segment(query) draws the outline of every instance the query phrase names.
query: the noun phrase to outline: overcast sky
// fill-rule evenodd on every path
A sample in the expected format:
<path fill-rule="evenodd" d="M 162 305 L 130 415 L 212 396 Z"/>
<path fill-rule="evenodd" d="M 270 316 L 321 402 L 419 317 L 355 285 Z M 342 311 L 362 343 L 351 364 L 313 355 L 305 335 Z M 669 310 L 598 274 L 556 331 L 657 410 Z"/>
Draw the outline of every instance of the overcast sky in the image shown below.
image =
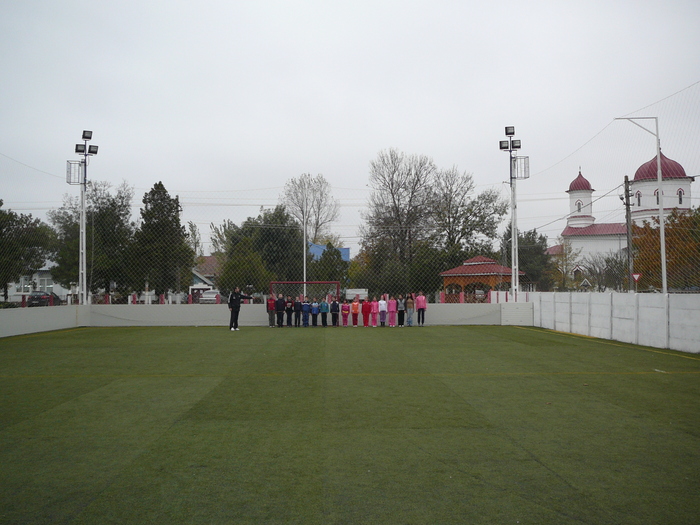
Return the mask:
<path fill-rule="evenodd" d="M 80 192 L 65 183 L 65 165 L 84 129 L 92 130 L 100 153 L 90 161 L 89 177 L 118 185 L 123 179 L 136 188 L 134 216 L 144 193 L 159 179 L 184 202 L 185 220 L 195 220 L 206 236 L 209 223 L 229 218 L 237 222 L 257 214 L 260 206 L 274 206 L 286 180 L 302 173 L 324 174 L 343 204 L 343 217 L 333 228 L 349 247 L 356 246 L 360 212 L 368 197 L 368 166 L 379 150 L 391 148 L 432 157 L 439 167 L 452 167 L 472 173 L 479 190 L 496 186 L 507 196 L 508 156 L 497 149 L 506 125 L 514 125 L 530 163 L 532 178 L 518 184 L 520 229 L 540 228 L 554 244 L 569 206 L 565 192 L 580 167 L 600 197 L 655 154 L 654 139 L 631 124 L 612 120 L 647 106 L 659 118 L 664 153 L 683 164 L 689 175 L 700 175 L 700 119 L 698 86 L 654 105 L 700 80 L 700 4 L 697 0 L 515 1 L 246 1 L 149 1 L 5 0 L 0 5 L 0 189 L 3 206 L 44 218 L 46 209 L 60 206 L 63 194 Z M 598 205 L 598 222 L 620 221 L 621 211 L 613 201 Z"/>

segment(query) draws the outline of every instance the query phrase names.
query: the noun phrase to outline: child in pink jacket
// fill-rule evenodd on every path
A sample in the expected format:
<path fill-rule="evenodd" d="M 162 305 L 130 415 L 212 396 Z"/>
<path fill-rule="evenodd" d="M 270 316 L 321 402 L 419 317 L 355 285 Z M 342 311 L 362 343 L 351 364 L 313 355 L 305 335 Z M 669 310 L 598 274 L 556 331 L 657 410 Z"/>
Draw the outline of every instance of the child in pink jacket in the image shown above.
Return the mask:
<path fill-rule="evenodd" d="M 346 298 L 341 306 L 341 313 L 343 326 L 346 327 L 348 326 L 348 319 L 350 312 L 350 304 L 348 304 L 348 300 Z"/>
<path fill-rule="evenodd" d="M 397 307 L 397 303 L 395 298 L 392 295 L 387 303 L 388 317 L 388 321 L 389 327 L 394 327 L 396 323 Z"/>
<path fill-rule="evenodd" d="M 418 295 L 415 300 L 415 305 L 417 313 L 417 322 L 418 326 L 423 326 L 425 321 L 425 312 L 427 308 L 427 301 L 422 291 L 419 291 Z"/>
<path fill-rule="evenodd" d="M 372 299 L 371 306 L 371 321 L 372 327 L 377 327 L 377 320 L 379 309 L 378 301 L 376 296 Z"/>

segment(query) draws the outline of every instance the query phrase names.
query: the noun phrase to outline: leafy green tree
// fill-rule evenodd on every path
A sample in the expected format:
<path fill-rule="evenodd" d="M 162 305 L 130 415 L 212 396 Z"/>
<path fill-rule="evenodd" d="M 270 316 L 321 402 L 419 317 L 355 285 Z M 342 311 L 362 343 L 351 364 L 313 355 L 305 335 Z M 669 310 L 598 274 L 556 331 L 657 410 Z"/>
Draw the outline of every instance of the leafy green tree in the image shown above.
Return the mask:
<path fill-rule="evenodd" d="M 88 287 L 94 292 L 99 289 L 111 290 L 113 282 L 119 291 L 126 291 L 128 282 L 127 270 L 130 246 L 134 233 L 134 224 L 130 221 L 133 189 L 123 182 L 113 194 L 108 182 L 95 182 L 89 186 L 87 195 L 86 222 L 86 259 Z M 80 206 L 78 199 L 67 197 L 62 207 L 57 210 L 51 210 L 48 214 L 59 240 L 54 260 L 55 265 L 51 270 L 53 279 L 67 287 L 78 281 L 79 263 L 79 228 Z"/>
<path fill-rule="evenodd" d="M 229 219 L 225 219 L 222 224 L 218 226 L 213 223 L 210 224 L 210 237 L 212 245 L 212 254 L 225 259 L 233 254 L 233 250 L 236 244 L 242 240 L 245 236 L 239 226 Z"/>
<path fill-rule="evenodd" d="M 328 243 L 322 255 L 317 261 L 313 261 L 309 264 L 307 277 L 311 280 L 326 281 L 339 281 L 342 287 L 347 286 L 349 262 L 343 260 L 341 252 L 332 243 Z"/>
<path fill-rule="evenodd" d="M 50 256 L 54 238 L 53 232 L 48 225 L 30 215 L 18 214 L 10 210 L 0 210 L 0 283 L 2 287 L 4 300 L 8 301 L 8 286 L 10 282 L 18 281 L 22 275 L 30 274 L 42 267 Z M 0 199 L 0 209 L 4 203 Z"/>
<path fill-rule="evenodd" d="M 519 270 L 525 272 L 529 281 L 537 284 L 538 290 L 543 291 L 552 289 L 552 261 L 547 252 L 547 237 L 542 234 L 538 234 L 536 228 L 528 231 L 518 233 L 518 260 Z M 509 224 L 501 237 L 500 248 L 500 259 L 504 266 L 511 267 L 511 225 Z"/>
<path fill-rule="evenodd" d="M 250 238 L 252 242 L 252 249 L 260 255 L 267 270 L 273 274 L 277 280 L 303 280 L 303 257 L 308 255 L 308 250 L 304 247 L 302 230 L 299 224 L 283 205 L 278 205 L 272 210 L 264 210 L 255 218 L 249 218 L 241 225 L 240 232 L 242 236 Z M 233 254 L 237 248 L 234 244 Z"/>
<path fill-rule="evenodd" d="M 251 238 L 243 238 L 236 246 L 234 254 L 229 258 L 223 266 L 222 271 L 217 283 L 219 289 L 225 292 L 230 292 L 237 286 L 246 291 L 265 293 L 268 289 L 269 282 L 275 280 L 275 275 L 266 269 L 260 253 L 254 251 Z"/>
<path fill-rule="evenodd" d="M 88 215 L 90 227 L 90 234 L 87 239 L 87 250 L 88 280 L 92 291 L 102 290 L 110 290 L 113 282 L 119 291 L 127 291 L 127 281 L 128 255 L 134 232 L 134 224 L 130 221 L 131 215 L 131 205 L 133 197 L 133 189 L 125 183 L 118 187 L 116 193 L 112 194 L 109 190 L 109 185 L 105 183 L 101 185 L 94 185 L 91 194 L 91 208 Z"/>
<path fill-rule="evenodd" d="M 669 289 L 686 290 L 696 290 L 700 285 L 700 220 L 700 207 L 696 207 L 689 210 L 683 210 L 675 209 L 665 217 L 665 233 L 667 284 Z M 640 289 L 651 287 L 660 289 L 662 286 L 659 219 L 654 217 L 653 223 L 645 222 L 642 227 L 635 227 L 633 239 L 634 253 L 634 271 L 642 275 L 639 283 Z"/>
<path fill-rule="evenodd" d="M 185 291 L 191 282 L 191 270 L 194 265 L 195 254 L 191 247 L 185 227 L 181 223 L 180 216 L 182 211 L 178 197 L 171 197 L 161 181 L 142 197 L 144 206 L 141 210 L 141 223 L 135 234 L 132 254 L 134 258 L 132 277 L 132 284 L 135 289 L 142 290 L 145 283 L 158 295 L 171 291 Z"/>
<path fill-rule="evenodd" d="M 59 283 L 65 288 L 70 288 L 72 284 L 78 283 L 79 275 L 80 224 L 79 226 L 80 207 L 79 200 L 66 196 L 62 207 L 55 210 L 50 210 L 47 214 L 56 236 L 57 241 L 53 260 L 54 264 L 51 268 L 51 273 L 53 280 Z"/>

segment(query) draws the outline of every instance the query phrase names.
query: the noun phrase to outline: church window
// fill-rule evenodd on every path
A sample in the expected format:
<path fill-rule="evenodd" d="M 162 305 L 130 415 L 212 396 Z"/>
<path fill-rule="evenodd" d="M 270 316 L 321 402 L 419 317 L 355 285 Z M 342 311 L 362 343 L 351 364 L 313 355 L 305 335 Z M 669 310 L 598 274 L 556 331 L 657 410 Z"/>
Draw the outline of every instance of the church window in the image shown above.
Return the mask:
<path fill-rule="evenodd" d="M 659 193 L 657 189 L 655 192 L 656 200 L 656 204 L 659 205 Z"/>
<path fill-rule="evenodd" d="M 680 189 L 677 191 L 678 199 L 678 204 L 681 205 L 683 204 L 683 191 L 684 190 Z"/>
<path fill-rule="evenodd" d="M 635 196 L 636 196 L 636 205 L 639 207 L 641 207 L 641 196 L 642 198 L 641 192 L 637 192 Z"/>
<path fill-rule="evenodd" d="M 581 213 L 582 207 L 582 203 L 581 201 L 577 201 L 576 205 L 578 214 L 579 213 Z"/>

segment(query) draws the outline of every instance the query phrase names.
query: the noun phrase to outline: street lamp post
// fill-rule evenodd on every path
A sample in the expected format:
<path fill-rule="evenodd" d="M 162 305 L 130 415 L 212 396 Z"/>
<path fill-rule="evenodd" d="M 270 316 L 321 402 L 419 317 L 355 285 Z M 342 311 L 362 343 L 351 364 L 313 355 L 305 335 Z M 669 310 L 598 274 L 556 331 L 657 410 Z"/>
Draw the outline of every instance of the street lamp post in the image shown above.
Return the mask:
<path fill-rule="evenodd" d="M 517 299 L 517 292 L 519 288 L 518 234 L 517 219 L 516 180 L 529 178 L 529 157 L 517 156 L 516 152 L 521 148 L 521 141 L 518 139 L 514 139 L 515 131 L 514 126 L 507 126 L 505 129 L 506 140 L 501 140 L 499 143 L 500 150 L 509 152 L 509 181 L 511 189 L 511 294 L 515 302 Z"/>
<path fill-rule="evenodd" d="M 70 184 L 80 184 L 81 188 L 80 203 L 80 228 L 79 251 L 79 280 L 78 284 L 79 298 L 79 302 L 83 305 L 87 304 L 86 256 L 86 195 L 87 175 L 88 157 L 98 154 L 98 146 L 94 145 L 87 145 L 92 138 L 92 131 L 84 130 L 82 136 L 83 144 L 76 144 L 75 149 L 75 153 L 83 156 L 83 160 L 79 161 L 68 161 L 67 174 L 67 182 Z"/>

